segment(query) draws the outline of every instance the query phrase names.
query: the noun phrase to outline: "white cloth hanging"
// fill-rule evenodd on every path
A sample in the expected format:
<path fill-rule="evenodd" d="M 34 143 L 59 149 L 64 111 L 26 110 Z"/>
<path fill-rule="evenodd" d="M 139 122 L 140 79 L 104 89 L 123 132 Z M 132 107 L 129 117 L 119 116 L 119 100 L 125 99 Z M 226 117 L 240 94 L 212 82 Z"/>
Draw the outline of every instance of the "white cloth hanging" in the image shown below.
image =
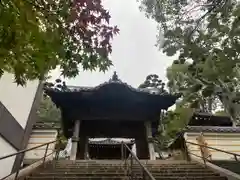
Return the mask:
<path fill-rule="evenodd" d="M 72 145 L 72 140 L 70 137 L 70 140 L 69 138 L 66 146 L 65 149 L 59 152 L 59 157 L 61 158 L 65 158 L 70 156 Z"/>

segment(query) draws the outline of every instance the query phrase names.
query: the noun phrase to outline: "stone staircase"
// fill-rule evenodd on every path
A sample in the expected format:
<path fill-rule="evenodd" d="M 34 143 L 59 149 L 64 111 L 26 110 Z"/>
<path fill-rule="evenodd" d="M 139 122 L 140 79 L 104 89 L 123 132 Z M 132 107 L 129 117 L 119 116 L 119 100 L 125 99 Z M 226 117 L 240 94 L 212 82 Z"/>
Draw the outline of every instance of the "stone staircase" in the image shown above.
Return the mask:
<path fill-rule="evenodd" d="M 62 180 L 68 179 L 75 180 L 79 179 L 94 180 L 126 180 L 130 179 L 130 173 L 127 173 L 126 169 L 122 161 L 114 160 L 105 160 L 89 161 L 79 160 L 75 161 L 65 160 L 55 161 L 46 164 L 44 168 L 43 166 L 36 169 L 33 173 L 23 179 L 32 180 L 55 179 Z M 155 161 L 141 161 L 147 168 L 151 172 L 153 176 L 157 180 L 227 180 L 227 177 L 222 177 L 218 174 L 204 167 L 199 164 L 192 162 L 191 163 L 184 161 L 166 161 L 159 160 Z M 142 173 L 141 169 L 139 165 L 133 165 L 133 171 L 134 179 L 142 180 Z M 147 180 L 151 179 L 146 178 Z"/>
<path fill-rule="evenodd" d="M 125 180 L 129 179 L 127 178 L 125 169 L 122 164 L 122 161 L 114 160 L 115 161 L 103 160 L 92 161 L 80 160 L 73 161 L 69 160 L 61 160 L 54 162 L 54 161 L 49 163 L 44 167 L 40 167 L 33 172 L 30 176 L 25 177 L 25 179 L 32 180 L 54 179 L 61 180 L 65 180 L 69 179 L 73 180 L 77 180 L 77 179 L 81 180 L 85 179 L 86 180 L 104 180 L 102 179 L 111 180 Z"/>
<path fill-rule="evenodd" d="M 214 172 L 208 168 L 207 168 L 196 162 L 191 162 L 183 161 L 177 160 L 179 161 L 169 160 L 158 160 L 156 161 L 147 161 L 145 165 L 150 172 L 156 180 L 227 180 L 227 178 L 225 177 L 220 176 L 219 174 Z"/>

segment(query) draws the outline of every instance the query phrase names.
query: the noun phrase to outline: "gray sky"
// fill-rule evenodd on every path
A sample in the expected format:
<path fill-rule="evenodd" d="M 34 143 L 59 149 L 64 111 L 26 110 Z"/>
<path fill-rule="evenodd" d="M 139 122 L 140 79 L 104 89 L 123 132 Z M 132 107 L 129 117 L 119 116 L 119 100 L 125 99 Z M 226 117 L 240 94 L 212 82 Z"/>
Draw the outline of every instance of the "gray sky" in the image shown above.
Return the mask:
<path fill-rule="evenodd" d="M 158 74 L 162 80 L 166 81 L 165 73 L 168 66 L 171 65 L 173 58 L 168 57 L 159 51 L 157 47 L 155 47 L 157 30 L 155 22 L 146 18 L 143 12 L 140 12 L 138 8 L 139 6 L 136 0 L 103 0 L 105 8 L 109 10 L 112 17 L 111 20 L 111 24 L 118 26 L 120 30 L 120 34 L 114 37 L 113 44 L 113 51 L 111 56 L 114 66 L 110 68 L 108 72 L 104 73 L 98 72 L 81 71 L 79 76 L 75 77 L 77 78 L 67 80 L 67 85 L 94 86 L 109 80 L 113 73 L 113 71 L 117 71 L 119 78 L 123 81 L 135 87 L 136 87 L 144 81 L 146 76 L 153 73 Z M 59 73 L 58 71 L 52 72 L 53 78 L 57 78 Z"/>

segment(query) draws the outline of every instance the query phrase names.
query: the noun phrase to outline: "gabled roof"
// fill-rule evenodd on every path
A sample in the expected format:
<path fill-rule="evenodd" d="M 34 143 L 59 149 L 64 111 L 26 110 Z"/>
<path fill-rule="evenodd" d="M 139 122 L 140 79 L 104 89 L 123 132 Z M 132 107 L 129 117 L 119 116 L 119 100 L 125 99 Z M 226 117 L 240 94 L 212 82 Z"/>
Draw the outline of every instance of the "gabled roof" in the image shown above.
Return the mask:
<path fill-rule="evenodd" d="M 217 116 L 213 114 L 208 113 L 198 112 L 193 115 L 190 121 L 187 126 L 185 131 L 188 132 L 217 132 L 236 133 L 240 132 L 240 127 L 233 127 L 233 124 L 229 116 Z"/>
<path fill-rule="evenodd" d="M 217 116 L 213 114 L 209 113 L 205 113 L 199 112 L 198 113 L 194 113 L 194 114 L 188 124 L 188 126 L 217 126 L 228 127 L 232 127 L 232 122 L 230 118 L 231 117 L 225 116 Z"/>

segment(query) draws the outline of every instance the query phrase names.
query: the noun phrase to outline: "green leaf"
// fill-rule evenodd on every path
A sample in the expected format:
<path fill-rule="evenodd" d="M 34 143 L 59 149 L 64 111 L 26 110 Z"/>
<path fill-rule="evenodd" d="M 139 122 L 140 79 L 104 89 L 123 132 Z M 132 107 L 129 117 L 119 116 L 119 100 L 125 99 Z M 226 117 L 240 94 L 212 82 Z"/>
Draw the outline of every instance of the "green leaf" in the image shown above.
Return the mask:
<path fill-rule="evenodd" d="M 177 50 L 178 49 L 174 46 L 172 46 L 167 48 L 162 52 L 166 52 L 167 56 L 172 56 L 176 54 Z"/>

